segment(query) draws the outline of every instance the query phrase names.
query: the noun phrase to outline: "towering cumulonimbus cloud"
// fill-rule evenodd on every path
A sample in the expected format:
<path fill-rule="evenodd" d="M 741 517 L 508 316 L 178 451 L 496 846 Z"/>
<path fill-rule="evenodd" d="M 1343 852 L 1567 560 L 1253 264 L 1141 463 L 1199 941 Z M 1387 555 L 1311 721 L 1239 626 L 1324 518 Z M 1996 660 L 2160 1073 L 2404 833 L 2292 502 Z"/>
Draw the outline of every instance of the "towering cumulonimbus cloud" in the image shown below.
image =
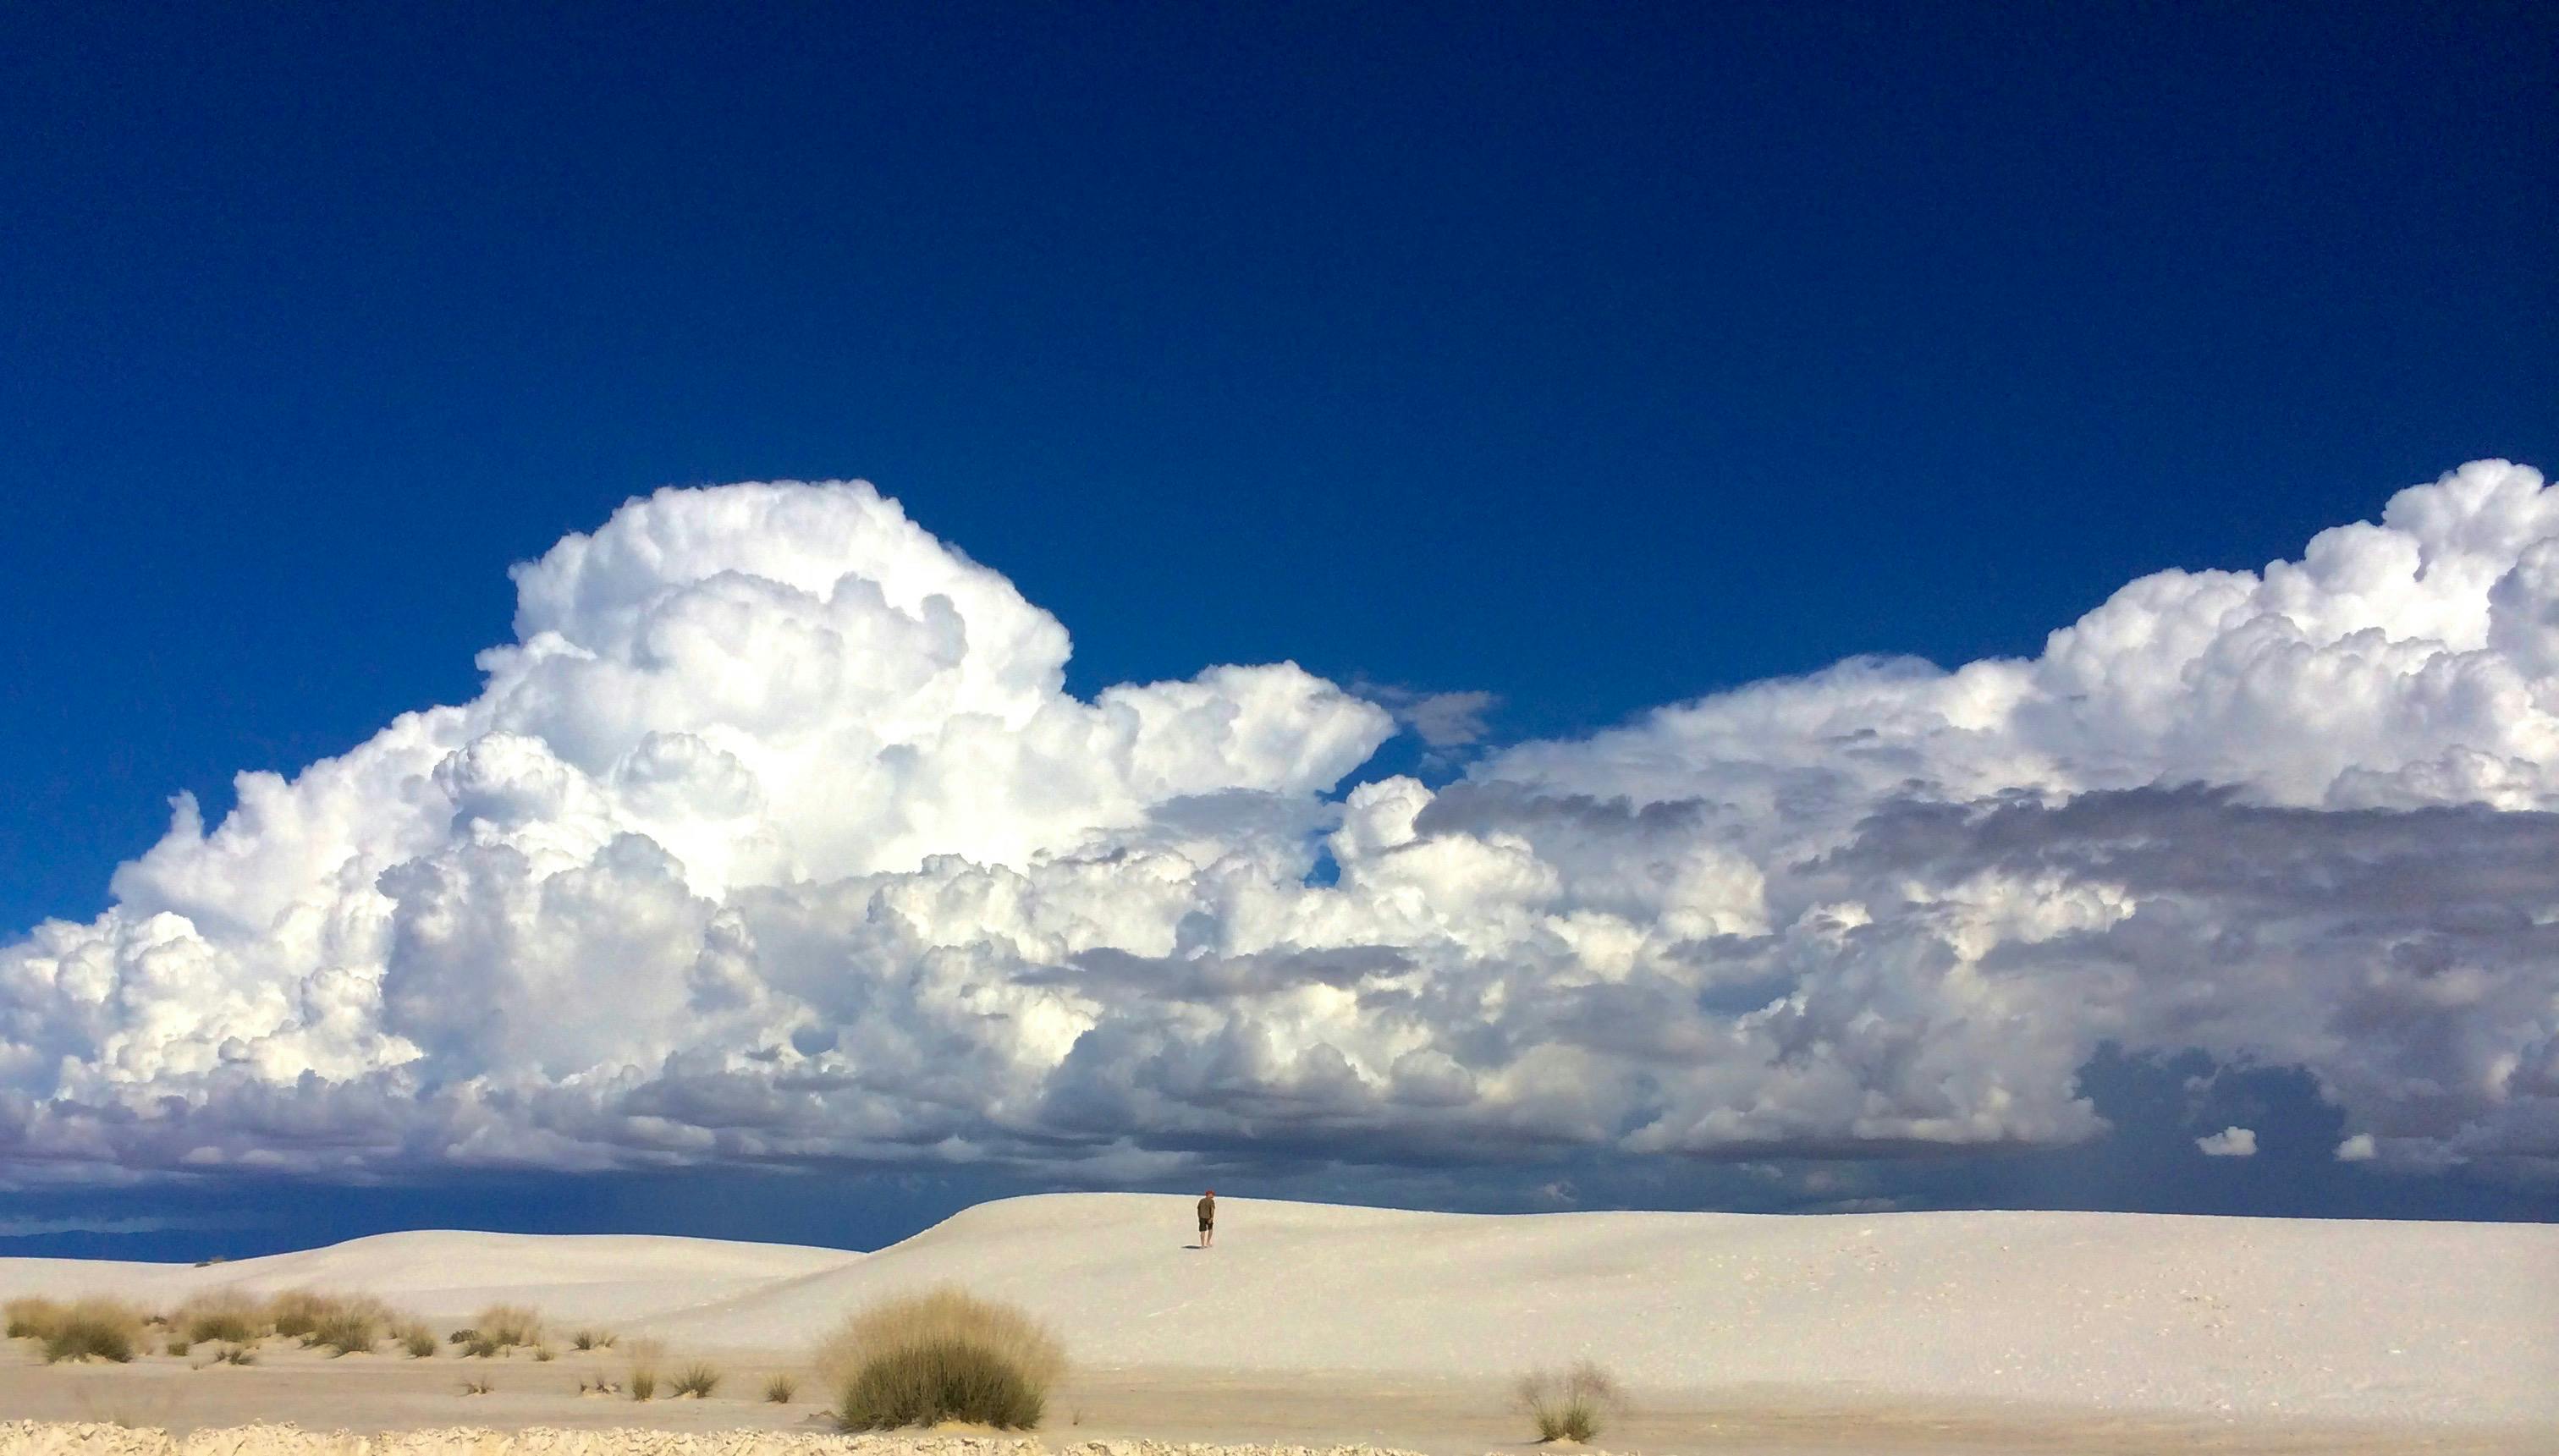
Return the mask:
<path fill-rule="evenodd" d="M 475 700 L 403 716 L 357 749 L 285 778 L 249 773 L 218 827 L 182 798 L 169 835 L 115 876 L 116 906 L 88 925 L 49 922 L 0 953 L 0 1165 L 17 1181 L 243 1167 L 329 1172 L 468 1163 L 596 1168 L 720 1159 L 981 1160 L 1132 1167 L 1261 1147 L 1363 1161 L 1881 1151 L 2066 1142 L 2101 1130 L 2077 1076 L 2100 1044 L 2303 1071 L 2345 1117 L 2344 1160 L 2559 1168 L 2559 499 L 2530 468 L 2483 461 L 2395 497 L 2379 523 L 2339 526 L 2260 574 L 2168 571 L 2130 584 L 2024 661 L 1861 660 L 1664 708 L 1594 736 L 1509 746 L 1437 790 L 1405 776 L 1353 782 L 1398 716 L 1290 664 L 1211 667 L 1189 680 L 1067 693 L 1065 629 L 860 483 L 662 491 L 517 570 L 516 642 L 487 652 Z"/>

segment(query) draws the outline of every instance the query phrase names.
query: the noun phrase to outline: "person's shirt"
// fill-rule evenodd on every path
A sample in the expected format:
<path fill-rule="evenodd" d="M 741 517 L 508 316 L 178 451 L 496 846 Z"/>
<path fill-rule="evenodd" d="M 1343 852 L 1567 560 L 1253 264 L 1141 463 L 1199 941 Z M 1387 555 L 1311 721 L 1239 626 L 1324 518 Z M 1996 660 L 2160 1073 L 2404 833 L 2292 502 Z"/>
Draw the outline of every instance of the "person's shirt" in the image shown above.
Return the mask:
<path fill-rule="evenodd" d="M 1197 1204 L 1199 1219 L 1203 1222 L 1209 1222 L 1213 1221 L 1215 1210 L 1214 1196 L 1204 1196 Z"/>

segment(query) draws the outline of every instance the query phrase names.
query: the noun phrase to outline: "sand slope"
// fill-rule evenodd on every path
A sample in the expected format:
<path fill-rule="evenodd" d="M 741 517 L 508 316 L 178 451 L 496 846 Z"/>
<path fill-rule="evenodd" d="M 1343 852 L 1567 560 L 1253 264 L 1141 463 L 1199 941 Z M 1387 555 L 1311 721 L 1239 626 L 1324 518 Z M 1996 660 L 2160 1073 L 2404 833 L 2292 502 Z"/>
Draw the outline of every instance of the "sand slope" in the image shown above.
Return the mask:
<path fill-rule="evenodd" d="M 0 1259 L 0 1294 L 68 1296 L 108 1291 L 163 1310 L 194 1293 L 221 1287 L 263 1294 L 294 1288 L 373 1293 L 430 1319 L 461 1318 L 494 1301 L 537 1304 L 554 1322 L 619 1321 L 705 1305 L 859 1261 L 860 1253 L 799 1246 L 646 1236 L 535 1236 L 434 1231 L 375 1236 L 332 1246 L 201 1267 L 71 1259 Z"/>
<path fill-rule="evenodd" d="M 2003 1407 L 2463 1423 L 2559 1422 L 2559 1227 L 2003 1213 L 1799 1217 L 1646 1213 L 1475 1217 L 1223 1199 L 1219 1245 L 1195 1250 L 1188 1198 L 1062 1194 L 982 1205 L 877 1254 L 678 1239 L 404 1235 L 212 1268 L 0 1259 L 0 1293 L 115 1289 L 159 1305 L 206 1283 L 368 1289 L 430 1314 L 459 1314 L 497 1296 L 537 1302 L 558 1320 L 604 1319 L 688 1349 L 795 1354 L 848 1310 L 886 1294 L 952 1281 L 1028 1307 L 1053 1322 L 1087 1368 L 1194 1369 L 1203 1380 L 1303 1372 L 1484 1382 L 1588 1355 L 1656 1398 L 1921 1399 Z"/>
<path fill-rule="evenodd" d="M 1030 1307 L 1064 1330 L 1078 1359 L 1102 1364 L 1490 1376 L 1590 1356 L 1639 1387 L 1692 1389 L 1756 1384 L 2107 1407 L 2463 1419 L 2559 1418 L 2559 1227 L 2012 1213 L 1800 1217 L 1691 1214 L 1458 1216 L 1223 1199 L 1217 1247 L 1193 1250 L 1189 1200 L 1123 1195 L 1062 1195 L 981 1205 L 896 1246 L 823 1274 L 651 1323 L 680 1339 L 743 1348 L 816 1333 L 842 1310 L 883 1294 L 947 1279 Z"/>

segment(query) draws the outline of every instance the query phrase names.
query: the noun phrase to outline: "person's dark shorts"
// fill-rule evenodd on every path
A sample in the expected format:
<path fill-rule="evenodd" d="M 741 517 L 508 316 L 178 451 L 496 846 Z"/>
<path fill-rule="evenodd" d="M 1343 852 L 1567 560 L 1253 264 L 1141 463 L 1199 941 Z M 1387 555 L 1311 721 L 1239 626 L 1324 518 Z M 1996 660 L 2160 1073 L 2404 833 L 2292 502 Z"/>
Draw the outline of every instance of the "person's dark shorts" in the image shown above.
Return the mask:
<path fill-rule="evenodd" d="M 1201 1219 L 1198 1226 L 1200 1232 L 1205 1234 L 1213 1231 L 1213 1219 Z"/>

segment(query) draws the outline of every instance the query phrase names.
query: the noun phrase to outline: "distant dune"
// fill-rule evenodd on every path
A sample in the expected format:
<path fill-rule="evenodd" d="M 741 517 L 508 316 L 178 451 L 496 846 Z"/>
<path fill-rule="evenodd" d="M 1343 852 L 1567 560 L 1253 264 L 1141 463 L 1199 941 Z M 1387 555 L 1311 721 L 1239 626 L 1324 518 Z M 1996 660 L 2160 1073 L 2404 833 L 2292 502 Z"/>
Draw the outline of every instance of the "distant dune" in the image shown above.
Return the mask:
<path fill-rule="evenodd" d="M 0 1294 L 113 1291 L 162 1307 L 209 1285 L 364 1289 L 440 1319 L 500 1298 L 539 1304 L 556 1322 L 603 1320 L 688 1348 L 787 1358 L 852 1308 L 884 1294 L 950 1281 L 1027 1307 L 1055 1324 L 1081 1366 L 1260 1377 L 1296 1373 L 1484 1382 L 1584 1356 L 1602 1361 L 1640 1394 L 1710 1400 L 1768 1390 L 1821 1399 L 1916 1399 L 1996 1408 L 2463 1424 L 2559 1422 L 2559 1227 L 2012 1213 L 1793 1217 L 1693 1214 L 1444 1215 L 1222 1198 L 1217 1247 L 1196 1250 L 1187 1197 L 1062 1194 L 986 1204 L 876 1254 L 676 1238 L 408 1234 L 208 1268 L 57 1260 L 0 1260 Z"/>

